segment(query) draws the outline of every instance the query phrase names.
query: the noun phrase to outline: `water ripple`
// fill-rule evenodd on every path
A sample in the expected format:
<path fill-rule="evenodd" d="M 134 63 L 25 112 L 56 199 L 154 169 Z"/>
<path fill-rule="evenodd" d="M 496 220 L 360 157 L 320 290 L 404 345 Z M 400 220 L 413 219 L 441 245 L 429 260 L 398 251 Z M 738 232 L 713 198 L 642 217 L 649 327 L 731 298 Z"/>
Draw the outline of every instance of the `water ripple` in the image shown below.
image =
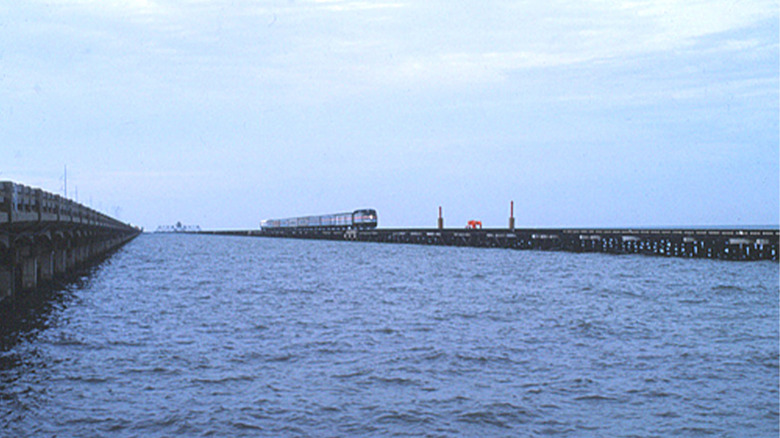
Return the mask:
<path fill-rule="evenodd" d="M 131 242 L 105 264 L 12 321 L 5 318 L 0 339 L 0 426 L 7 436 L 424 436 L 428 437 L 479 436 L 777 436 L 779 412 L 778 271 L 775 263 L 744 263 L 585 254 L 179 235 L 145 235 Z"/>

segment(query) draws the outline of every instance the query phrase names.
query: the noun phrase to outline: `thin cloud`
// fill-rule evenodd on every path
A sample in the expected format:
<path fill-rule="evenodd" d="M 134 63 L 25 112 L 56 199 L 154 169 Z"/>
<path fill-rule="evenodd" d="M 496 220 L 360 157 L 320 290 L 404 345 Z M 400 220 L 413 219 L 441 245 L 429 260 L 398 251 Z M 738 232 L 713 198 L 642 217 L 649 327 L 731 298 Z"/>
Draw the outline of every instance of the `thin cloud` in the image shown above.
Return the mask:
<path fill-rule="evenodd" d="M 777 217 L 777 29 L 778 9 L 775 1 L 689 0 L 570 0 L 528 1 L 288 0 L 27 0 L 0 5 L 4 36 L 0 46 L 0 142 L 26 154 L 8 159 L 3 176 L 34 184 L 48 170 L 53 191 L 65 162 L 86 193 L 89 185 L 111 193 L 167 194 L 158 187 L 175 186 L 183 198 L 203 198 L 203 209 L 224 201 L 224 194 L 245 191 L 280 210 L 298 211 L 300 193 L 314 193 L 323 206 L 351 204 L 357 192 L 381 210 L 381 199 L 397 207 L 396 217 L 419 218 L 428 203 L 491 195 L 498 206 L 519 192 L 529 196 L 527 208 L 539 213 L 538 224 L 568 215 L 570 197 L 593 202 L 597 191 L 580 190 L 583 181 L 610 175 L 618 185 L 656 191 L 659 199 L 677 194 L 712 202 L 712 221 L 732 222 L 726 210 L 717 210 L 724 197 L 746 199 L 755 222 Z M 685 221 L 685 211 L 660 211 L 647 222 Z M 679 160 L 678 150 L 688 158 L 685 172 L 666 171 L 669 160 Z M 127 213 L 142 222 L 151 209 L 138 201 Z M 241 223 L 254 224 L 257 218 L 237 206 L 219 211 L 244 215 Z M 734 152 L 762 166 L 733 168 Z M 639 205 L 627 198 L 614 217 Z M 714 148 L 723 152 L 708 162 L 697 160 Z M 571 187 L 569 198 L 555 198 L 558 186 Z M 202 196 L 201 184 L 223 195 Z M 646 180 L 636 179 L 636 171 L 646 171 Z M 402 193 L 406 207 L 393 199 Z M 449 185 L 468 180 L 455 190 Z"/>
<path fill-rule="evenodd" d="M 333 11 L 360 11 L 395 8 L 400 8 L 405 6 L 405 4 L 400 2 L 372 2 L 362 1 L 340 0 L 313 0 L 313 3 L 322 9 Z"/>

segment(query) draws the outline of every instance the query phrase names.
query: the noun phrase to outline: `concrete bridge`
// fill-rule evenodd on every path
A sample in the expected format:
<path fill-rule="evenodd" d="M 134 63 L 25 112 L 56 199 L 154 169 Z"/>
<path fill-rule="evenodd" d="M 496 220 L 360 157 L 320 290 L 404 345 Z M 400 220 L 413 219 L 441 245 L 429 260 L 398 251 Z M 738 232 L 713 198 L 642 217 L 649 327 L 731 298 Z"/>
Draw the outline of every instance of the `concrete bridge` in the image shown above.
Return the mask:
<path fill-rule="evenodd" d="M 7 181 L 0 183 L 0 301 L 8 300 L 53 280 L 66 277 L 94 262 L 138 235 L 141 230 L 124 223 L 66 198 L 37 189 Z"/>

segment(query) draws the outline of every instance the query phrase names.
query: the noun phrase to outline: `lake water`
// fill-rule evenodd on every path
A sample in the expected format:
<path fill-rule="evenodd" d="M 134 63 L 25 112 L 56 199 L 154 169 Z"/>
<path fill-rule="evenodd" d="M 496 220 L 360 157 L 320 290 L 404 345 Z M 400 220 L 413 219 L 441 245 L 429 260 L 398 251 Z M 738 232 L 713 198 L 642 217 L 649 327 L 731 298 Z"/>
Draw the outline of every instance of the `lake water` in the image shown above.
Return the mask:
<path fill-rule="evenodd" d="M 189 235 L 142 235 L 83 277 L 3 326 L 0 356 L 0 436 L 113 436 L 264 436 L 321 437 L 384 436 L 475 437 L 479 436 L 628 437 L 674 436 L 777 437 L 779 432 L 778 317 L 778 264 L 774 262 L 732 262 L 594 254 Z"/>

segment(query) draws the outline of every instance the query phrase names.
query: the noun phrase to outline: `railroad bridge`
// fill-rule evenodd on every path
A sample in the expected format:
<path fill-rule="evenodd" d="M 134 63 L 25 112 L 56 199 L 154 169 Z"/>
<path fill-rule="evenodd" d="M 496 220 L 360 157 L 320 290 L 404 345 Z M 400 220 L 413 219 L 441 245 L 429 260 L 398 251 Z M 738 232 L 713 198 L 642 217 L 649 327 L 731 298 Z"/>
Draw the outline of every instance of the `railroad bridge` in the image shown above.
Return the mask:
<path fill-rule="evenodd" d="M 7 181 L 0 183 L 0 301 L 16 297 L 41 285 L 70 275 L 94 262 L 138 235 L 141 230 L 66 198 L 38 189 Z"/>
<path fill-rule="evenodd" d="M 446 228 L 411 229 L 337 230 L 328 230 L 309 228 L 287 228 L 280 229 L 222 232 L 218 234 L 251 235 L 269 237 L 278 237 L 419 244 L 429 245 L 462 246 L 579 252 L 599 252 L 617 254 L 639 254 L 670 257 L 703 258 L 746 261 L 761 260 L 778 260 L 778 240 L 780 234 L 777 229 L 605 229 L 549 228 L 460 229 Z"/>

